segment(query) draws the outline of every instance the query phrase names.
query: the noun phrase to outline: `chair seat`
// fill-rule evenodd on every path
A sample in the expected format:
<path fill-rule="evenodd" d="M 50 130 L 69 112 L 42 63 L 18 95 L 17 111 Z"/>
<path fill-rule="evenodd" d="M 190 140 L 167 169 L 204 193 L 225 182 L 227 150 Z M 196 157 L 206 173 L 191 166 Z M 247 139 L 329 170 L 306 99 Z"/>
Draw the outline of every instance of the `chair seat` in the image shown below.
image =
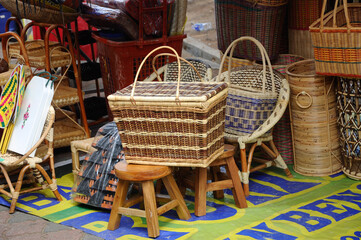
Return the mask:
<path fill-rule="evenodd" d="M 38 39 L 36 40 L 30 40 L 25 42 L 25 46 L 28 54 L 30 53 L 39 52 L 45 53 L 45 44 L 44 40 L 40 40 Z M 20 45 L 18 42 L 14 42 L 9 44 L 9 55 L 11 56 L 16 54 L 20 54 Z M 50 49 L 54 48 L 54 47 L 62 45 L 59 42 L 49 41 L 49 45 Z"/>
<path fill-rule="evenodd" d="M 167 166 L 162 166 L 142 165 L 138 165 L 128 164 L 124 162 L 120 162 L 115 165 L 115 173 L 118 178 L 122 180 L 129 181 L 137 181 L 135 182 L 154 180 L 159 179 L 168 175 L 171 173 L 171 169 Z"/>
<path fill-rule="evenodd" d="M 18 168 L 23 165 L 24 165 L 25 161 L 23 161 L 16 165 L 14 165 L 12 164 L 23 156 L 24 155 L 18 154 L 10 151 L 6 151 L 8 152 L 4 154 L 0 154 L 0 164 L 2 164 L 7 171 L 10 172 Z M 42 161 L 42 159 L 36 156 L 34 157 L 30 157 L 26 158 L 26 162 L 29 163 L 41 163 Z"/>
<path fill-rule="evenodd" d="M 79 102 L 79 98 L 77 90 L 77 88 L 68 87 L 66 86 L 60 85 L 56 90 L 55 94 L 54 95 L 53 101 L 58 107 L 62 107 L 71 105 L 75 104 Z M 81 93 L 84 95 L 84 92 Z"/>

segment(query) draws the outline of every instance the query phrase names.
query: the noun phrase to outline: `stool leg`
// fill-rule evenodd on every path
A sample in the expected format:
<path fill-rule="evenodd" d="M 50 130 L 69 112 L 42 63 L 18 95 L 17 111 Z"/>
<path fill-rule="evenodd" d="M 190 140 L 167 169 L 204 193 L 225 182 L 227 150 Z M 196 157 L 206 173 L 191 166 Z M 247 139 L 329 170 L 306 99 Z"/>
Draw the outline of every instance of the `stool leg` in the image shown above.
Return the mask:
<path fill-rule="evenodd" d="M 230 157 L 226 159 L 227 167 L 227 172 L 230 177 L 231 178 L 233 183 L 233 187 L 232 190 L 234 199 L 237 207 L 242 208 L 247 208 L 247 204 L 244 191 L 243 192 L 242 184 L 240 178 L 238 174 L 237 167 L 235 163 L 235 161 L 233 157 Z"/>
<path fill-rule="evenodd" d="M 212 176 L 212 181 L 215 182 L 219 181 L 220 180 L 218 175 L 220 171 L 220 167 L 218 166 L 211 166 L 210 169 Z M 214 198 L 217 199 L 223 199 L 224 197 L 224 190 L 215 190 L 217 191 L 213 191 Z"/>
<path fill-rule="evenodd" d="M 207 168 L 203 168 L 199 167 L 197 168 L 196 169 L 195 190 L 195 215 L 198 216 L 202 216 L 206 215 L 206 200 L 207 180 Z"/>
<path fill-rule="evenodd" d="M 114 230 L 118 228 L 119 228 L 121 216 L 122 215 L 118 213 L 118 208 L 122 206 L 126 198 L 127 193 L 129 185 L 128 181 L 119 180 L 117 186 L 115 195 L 109 220 L 107 229 L 110 230 Z"/>
<path fill-rule="evenodd" d="M 160 235 L 158 217 L 158 215 L 156 203 L 155 193 L 153 181 L 144 181 L 146 182 L 142 182 L 143 193 L 146 216 L 146 219 L 148 232 L 148 236 L 150 237 L 154 237 L 154 238 Z"/>
<path fill-rule="evenodd" d="M 173 200 L 177 200 L 179 205 L 176 208 L 177 213 L 180 219 L 186 220 L 190 218 L 191 217 L 189 212 L 182 195 L 172 175 L 168 175 L 162 179 L 169 195 Z"/>

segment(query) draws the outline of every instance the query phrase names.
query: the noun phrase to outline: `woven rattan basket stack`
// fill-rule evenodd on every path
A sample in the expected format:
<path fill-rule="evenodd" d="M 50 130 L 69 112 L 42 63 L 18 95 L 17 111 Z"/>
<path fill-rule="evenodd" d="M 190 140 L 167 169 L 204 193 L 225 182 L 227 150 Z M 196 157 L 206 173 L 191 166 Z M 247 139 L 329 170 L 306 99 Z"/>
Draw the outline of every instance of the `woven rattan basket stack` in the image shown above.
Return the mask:
<path fill-rule="evenodd" d="M 311 37 L 309 30 L 309 26 L 316 20 L 318 19 L 321 13 L 322 5 L 322 0 L 290 0 L 288 8 L 288 29 L 289 49 L 289 53 L 298 55 L 302 56 L 306 58 L 313 58 L 313 51 Z"/>
<path fill-rule="evenodd" d="M 333 76 L 337 82 L 337 94 L 338 124 L 340 135 L 339 144 L 340 142 L 342 157 L 342 169 L 345 174 L 351 178 L 361 180 L 361 163 L 360 152 L 361 136 L 359 131 L 360 121 L 359 95 L 361 72 L 361 56 L 360 52 L 361 40 L 361 3 L 350 3 L 346 0 L 336 1 L 330 12 L 326 13 L 326 9 L 328 1 L 324 0 L 323 3 L 320 18 L 313 22 L 309 28 L 313 44 L 315 63 L 315 70 L 317 74 L 328 76 Z"/>
<path fill-rule="evenodd" d="M 226 83 L 180 82 L 180 64 L 179 68 L 178 82 L 137 82 L 138 75 L 147 58 L 157 51 L 167 49 L 171 50 L 176 55 L 179 63 L 178 52 L 167 46 L 157 48 L 149 53 L 140 66 L 133 84 L 116 92 L 108 97 L 109 105 L 118 127 L 126 157 L 127 163 L 179 166 L 191 166 L 206 167 L 221 154 L 223 153 L 225 108 L 228 88 Z"/>

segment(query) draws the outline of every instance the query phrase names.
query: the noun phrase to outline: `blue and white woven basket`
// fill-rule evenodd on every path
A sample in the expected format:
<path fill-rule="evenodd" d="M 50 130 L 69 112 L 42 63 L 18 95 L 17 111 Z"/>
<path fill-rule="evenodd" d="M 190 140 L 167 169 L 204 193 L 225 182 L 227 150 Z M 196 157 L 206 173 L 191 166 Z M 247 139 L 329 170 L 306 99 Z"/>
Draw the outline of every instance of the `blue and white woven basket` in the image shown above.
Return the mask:
<path fill-rule="evenodd" d="M 222 69 L 225 59 L 228 55 L 232 58 L 234 49 L 238 43 L 245 40 L 249 40 L 256 44 L 263 56 L 263 65 L 246 65 L 231 69 L 232 65 L 230 61 L 228 71 L 224 72 L 217 77 L 217 81 L 226 81 L 229 85 L 229 91 L 227 99 L 225 123 L 225 132 L 230 134 L 241 135 L 251 134 L 263 124 L 273 112 L 277 102 L 280 85 L 284 76 L 276 70 L 273 70 L 267 54 L 261 43 L 253 37 L 241 37 L 233 42 L 226 51 L 222 59 L 220 69 Z M 266 60 L 268 65 L 266 68 Z"/>

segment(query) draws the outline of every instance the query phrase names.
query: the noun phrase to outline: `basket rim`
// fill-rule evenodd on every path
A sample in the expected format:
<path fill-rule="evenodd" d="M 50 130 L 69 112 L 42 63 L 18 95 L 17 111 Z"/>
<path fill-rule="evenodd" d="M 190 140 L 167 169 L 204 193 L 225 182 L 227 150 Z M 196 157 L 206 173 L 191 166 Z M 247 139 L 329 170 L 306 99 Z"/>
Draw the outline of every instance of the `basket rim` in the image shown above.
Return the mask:
<path fill-rule="evenodd" d="M 288 66 L 286 69 L 286 74 L 293 77 L 314 77 L 318 76 L 318 75 L 315 70 L 315 74 L 298 74 L 292 73 L 288 70 L 290 69 L 296 65 L 302 65 L 310 63 L 313 63 L 315 66 L 315 60 L 313 59 L 304 59 L 306 60 L 299 61 L 289 65 Z"/>

